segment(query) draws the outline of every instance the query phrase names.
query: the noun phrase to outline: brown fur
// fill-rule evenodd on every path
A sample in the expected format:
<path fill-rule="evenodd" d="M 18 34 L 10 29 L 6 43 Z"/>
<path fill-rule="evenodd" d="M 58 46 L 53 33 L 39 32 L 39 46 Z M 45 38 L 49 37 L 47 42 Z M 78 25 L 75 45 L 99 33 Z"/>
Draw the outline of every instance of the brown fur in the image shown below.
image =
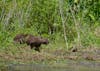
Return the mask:
<path fill-rule="evenodd" d="M 24 38 L 28 35 L 22 34 L 17 34 L 14 38 L 13 40 L 16 42 L 21 43 L 19 44 L 25 43 L 25 42 Z"/>
<path fill-rule="evenodd" d="M 20 44 L 25 43 L 28 45 L 30 45 L 31 49 L 34 48 L 35 50 L 40 52 L 40 49 L 39 49 L 42 43 L 43 44 L 48 44 L 50 42 L 46 39 L 41 37 L 34 36 L 29 34 L 19 34 L 15 36 L 14 40 L 15 42 L 19 42 Z"/>

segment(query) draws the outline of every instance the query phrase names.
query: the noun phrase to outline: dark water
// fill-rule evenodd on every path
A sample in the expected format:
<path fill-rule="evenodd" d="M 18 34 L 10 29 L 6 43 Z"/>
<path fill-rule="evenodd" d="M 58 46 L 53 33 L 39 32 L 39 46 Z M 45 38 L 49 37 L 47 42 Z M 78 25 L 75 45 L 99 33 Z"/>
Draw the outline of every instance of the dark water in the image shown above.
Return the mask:
<path fill-rule="evenodd" d="M 100 62 L 96 62 L 82 61 L 78 62 L 74 61 L 70 61 L 65 64 L 62 64 L 50 65 L 36 64 L 12 64 L 8 65 L 7 70 L 8 71 L 100 71 Z"/>

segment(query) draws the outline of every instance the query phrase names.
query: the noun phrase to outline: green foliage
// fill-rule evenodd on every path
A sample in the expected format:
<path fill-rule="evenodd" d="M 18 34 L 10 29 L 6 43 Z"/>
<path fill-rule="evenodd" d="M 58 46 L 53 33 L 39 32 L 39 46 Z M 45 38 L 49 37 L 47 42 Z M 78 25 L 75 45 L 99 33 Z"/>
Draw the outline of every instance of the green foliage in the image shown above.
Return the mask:
<path fill-rule="evenodd" d="M 39 36 L 40 35 L 44 37 L 48 37 L 51 42 L 56 42 L 58 41 L 64 43 L 61 41 L 64 41 L 63 27 L 62 26 L 61 18 L 59 10 L 59 5 L 58 0 L 1 0 L 0 3 L 0 47 L 7 47 L 12 44 L 13 40 L 13 38 L 16 34 L 21 33 L 27 33 Z M 96 40 L 99 45 L 99 42 L 96 37 L 95 39 L 94 32 L 92 31 L 94 31 L 96 27 L 100 26 L 100 6 L 100 0 L 83 0 L 85 1 L 79 0 L 62 0 L 63 2 L 63 6 L 62 10 L 63 10 L 64 19 L 66 20 L 65 25 L 66 31 L 66 35 L 68 39 L 68 43 L 70 44 L 75 41 L 78 36 L 77 33 L 78 32 L 80 32 L 80 39 L 82 43 L 81 44 L 85 46 L 88 45 L 96 43 Z M 78 31 L 76 29 L 75 22 L 74 20 L 76 20 L 76 23 L 80 23 L 78 25 Z M 72 13 L 71 10 L 73 11 L 73 16 L 74 14 L 75 19 L 73 19 Z M 67 17 L 67 21 L 66 19 Z"/>

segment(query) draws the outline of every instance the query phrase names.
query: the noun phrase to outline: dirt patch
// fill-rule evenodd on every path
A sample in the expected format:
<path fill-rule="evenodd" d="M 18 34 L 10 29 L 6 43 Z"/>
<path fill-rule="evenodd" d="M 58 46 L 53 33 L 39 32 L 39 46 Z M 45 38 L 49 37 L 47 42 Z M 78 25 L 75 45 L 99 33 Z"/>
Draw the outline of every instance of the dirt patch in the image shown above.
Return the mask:
<path fill-rule="evenodd" d="M 82 60 L 80 59 L 95 61 L 100 61 L 100 48 L 89 47 L 84 49 L 79 50 L 81 51 L 74 52 L 68 51 L 64 49 L 61 49 L 51 50 L 48 48 L 42 50 L 42 52 L 37 52 L 33 50 L 29 49 L 27 47 L 18 49 L 20 51 L 12 53 L 11 49 L 7 50 L 9 51 L 4 51 L 0 52 L 0 58 L 4 60 L 11 61 L 26 63 L 35 62 L 48 62 L 48 63 L 52 62 L 52 63 L 56 61 L 60 61 L 59 60 L 61 61 L 69 59 L 70 60 Z"/>

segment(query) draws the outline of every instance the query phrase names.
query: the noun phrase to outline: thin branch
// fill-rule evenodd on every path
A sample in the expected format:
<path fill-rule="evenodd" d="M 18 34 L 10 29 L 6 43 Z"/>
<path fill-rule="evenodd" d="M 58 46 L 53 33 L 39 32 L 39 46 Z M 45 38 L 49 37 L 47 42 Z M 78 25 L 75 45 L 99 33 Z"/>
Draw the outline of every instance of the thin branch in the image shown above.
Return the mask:
<path fill-rule="evenodd" d="M 67 18 L 67 16 L 64 22 L 63 9 L 62 11 L 63 4 L 63 0 L 59 0 L 59 8 L 61 17 L 63 30 L 64 36 L 65 41 L 67 49 L 68 51 L 68 41 L 67 43 L 68 40 L 66 34 L 65 21 L 66 23 Z"/>
<path fill-rule="evenodd" d="M 81 43 L 80 39 L 80 35 L 79 26 L 79 22 L 74 15 L 75 13 L 71 8 L 70 6 L 70 10 L 72 15 L 73 21 L 74 19 L 75 26 L 77 33 L 77 42 L 79 45 L 79 47 Z"/>

